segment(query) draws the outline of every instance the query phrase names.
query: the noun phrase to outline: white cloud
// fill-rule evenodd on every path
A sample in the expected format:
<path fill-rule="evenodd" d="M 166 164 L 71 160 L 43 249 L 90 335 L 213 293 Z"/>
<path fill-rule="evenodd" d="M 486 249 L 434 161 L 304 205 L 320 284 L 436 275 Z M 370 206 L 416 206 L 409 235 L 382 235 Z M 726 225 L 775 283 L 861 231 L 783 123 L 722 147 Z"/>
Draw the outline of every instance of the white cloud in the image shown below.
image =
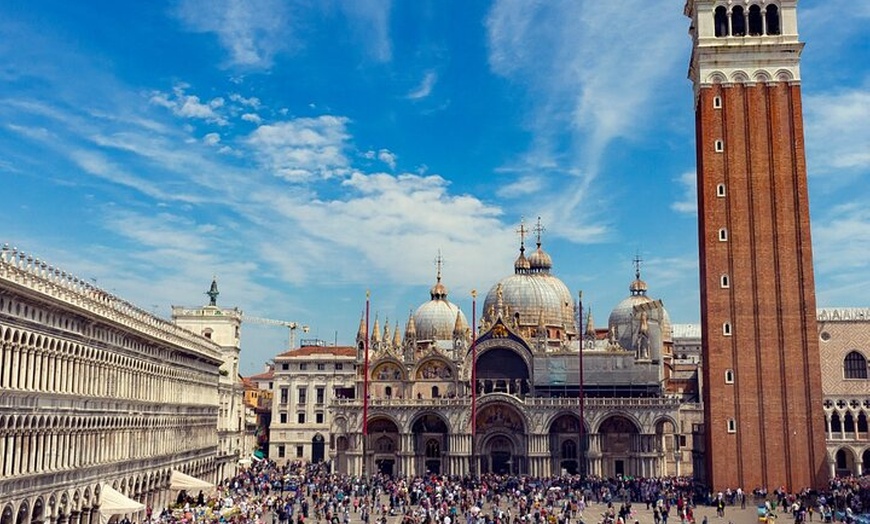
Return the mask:
<path fill-rule="evenodd" d="M 255 97 L 251 97 L 247 98 L 237 93 L 233 93 L 229 95 L 229 99 L 234 102 L 253 109 L 257 109 L 261 106 L 261 102 L 259 98 Z"/>
<path fill-rule="evenodd" d="M 544 186 L 542 177 L 535 175 L 525 175 L 511 183 L 505 184 L 500 186 L 497 191 L 497 195 L 502 198 L 517 198 L 533 194 L 542 190 Z"/>
<path fill-rule="evenodd" d="M 221 140 L 220 134 L 214 132 L 206 134 L 203 138 L 203 142 L 211 146 L 217 145 Z"/>
<path fill-rule="evenodd" d="M 676 201 L 671 204 L 671 209 L 679 213 L 693 215 L 697 215 L 697 177 L 695 172 L 691 171 L 682 174 L 679 178 L 675 179 L 678 187 L 682 187 L 683 191 L 681 199 Z"/>
<path fill-rule="evenodd" d="M 286 3 L 276 0 L 182 0 L 175 14 L 192 31 L 206 33 L 214 33 L 221 44 L 229 54 L 229 65 L 257 68 L 270 68 L 275 54 L 293 44 L 292 34 L 287 24 L 288 16 Z"/>
<path fill-rule="evenodd" d="M 666 82 L 683 82 L 682 69 L 686 46 L 685 19 L 678 10 L 662 10 L 658 3 L 641 0 L 597 3 L 593 9 L 585 2 L 528 2 L 524 0 L 496 0 L 486 18 L 490 68 L 527 90 L 530 103 L 527 125 L 532 133 L 531 148 L 526 154 L 532 158 L 549 158 L 557 164 L 545 173 L 558 181 L 547 185 L 554 191 L 548 204 L 556 211 L 554 233 L 570 239 L 581 224 L 589 225 L 594 217 L 596 199 L 589 198 L 593 181 L 600 175 L 608 148 L 616 139 L 633 139 L 643 135 L 656 112 L 663 112 L 661 103 L 651 103 L 657 90 L 670 89 Z M 613 20 L 620 20 L 620 33 L 633 35 L 614 45 Z M 523 162 L 531 171 L 542 172 L 535 161 Z M 564 129 L 570 130 L 571 136 L 565 138 Z"/>
<path fill-rule="evenodd" d="M 806 127 L 807 157 L 810 175 L 826 175 L 842 173 L 853 174 L 870 170 L 870 125 L 870 89 L 853 89 L 834 93 L 827 93 L 804 96 L 804 103 Z"/>
<path fill-rule="evenodd" d="M 286 267 L 285 274 L 302 279 L 300 265 L 304 265 L 306 275 L 319 274 L 328 265 L 334 273 L 328 277 L 329 281 L 341 280 L 372 281 L 371 266 L 383 273 L 377 277 L 399 282 L 428 282 L 432 279 L 431 260 L 440 245 L 447 260 L 462 260 L 463 273 L 451 281 L 454 286 L 470 286 L 486 280 L 485 275 L 492 272 L 492 260 L 504 260 L 507 267 L 512 260 L 514 247 L 512 227 L 504 227 L 499 220 L 501 210 L 469 195 L 451 195 L 448 190 L 448 182 L 439 176 L 373 174 L 369 175 L 357 172 L 342 182 L 343 195 L 329 200 L 294 197 L 288 194 L 259 195 L 286 219 L 299 224 L 295 231 L 303 231 L 312 237 L 306 243 L 304 260 L 288 260 L 285 253 L 275 255 L 275 262 Z M 363 254 L 362 258 L 347 255 L 354 252 Z M 396 265 L 396 257 L 400 252 L 402 263 Z"/>
<path fill-rule="evenodd" d="M 338 5 L 348 17 L 351 31 L 355 33 L 359 39 L 365 43 L 364 48 L 372 59 L 381 62 L 386 62 L 392 59 L 392 45 L 389 35 L 389 26 L 392 3 L 390 0 L 357 0 L 349 2 L 339 2 Z"/>
<path fill-rule="evenodd" d="M 430 95 L 437 79 L 437 74 L 432 71 L 428 71 L 419 85 L 405 96 L 406 98 L 414 100 L 425 98 Z"/>
<path fill-rule="evenodd" d="M 262 118 L 258 115 L 255 113 L 246 113 L 241 116 L 241 119 L 245 121 L 254 123 L 258 125 L 262 123 Z"/>
<path fill-rule="evenodd" d="M 378 151 L 377 156 L 380 161 L 388 165 L 392 169 L 390 170 L 395 170 L 396 166 L 396 162 L 397 156 L 393 153 L 386 149 L 382 149 Z"/>
<path fill-rule="evenodd" d="M 350 165 L 344 153 L 349 137 L 346 127 L 348 120 L 342 117 L 322 116 L 315 118 L 302 118 L 260 126 L 247 138 L 247 143 L 256 153 L 256 157 L 275 174 L 290 181 L 300 182 L 315 177 L 328 178 L 345 170 Z"/>
<path fill-rule="evenodd" d="M 186 202 L 197 202 L 201 199 L 182 193 L 176 193 L 170 194 L 162 190 L 159 186 L 144 178 L 131 173 L 110 160 L 104 155 L 93 151 L 83 150 L 69 152 L 71 160 L 87 173 L 113 183 L 133 189 L 138 192 L 156 199 L 165 200 L 174 200 Z"/>
<path fill-rule="evenodd" d="M 186 85 L 176 85 L 173 89 L 172 94 L 161 92 L 154 92 L 149 100 L 152 104 L 170 109 L 177 116 L 188 118 L 199 119 L 222 126 L 227 125 L 227 120 L 215 110 L 223 106 L 223 98 L 216 98 L 207 103 L 202 103 L 199 97 L 194 95 L 189 95 L 185 93 Z"/>

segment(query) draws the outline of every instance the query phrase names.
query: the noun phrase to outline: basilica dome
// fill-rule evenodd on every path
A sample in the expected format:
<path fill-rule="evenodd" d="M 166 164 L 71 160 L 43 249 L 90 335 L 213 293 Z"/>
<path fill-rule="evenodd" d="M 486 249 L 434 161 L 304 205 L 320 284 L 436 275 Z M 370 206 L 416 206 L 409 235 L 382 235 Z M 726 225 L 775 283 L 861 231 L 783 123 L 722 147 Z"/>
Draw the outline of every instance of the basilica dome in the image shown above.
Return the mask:
<path fill-rule="evenodd" d="M 495 321 L 499 311 L 499 294 L 501 298 L 501 307 L 506 321 L 511 322 L 515 319 L 523 326 L 537 326 L 541 324 L 567 330 L 568 334 L 575 334 L 574 303 L 572 295 L 565 284 L 561 280 L 550 273 L 552 262 L 549 255 L 542 250 L 539 241 L 537 250 L 527 259 L 524 255 L 525 248 L 521 246 L 514 273 L 502 279 L 489 290 L 485 299 L 483 313 L 484 319 L 491 323 Z"/>
<path fill-rule="evenodd" d="M 414 312 L 413 317 L 414 324 L 417 335 L 421 340 L 452 340 L 458 317 L 459 326 L 463 333 L 468 327 L 467 320 L 459 307 L 447 300 L 447 289 L 441 281 L 440 270 L 436 283 L 430 290 L 430 300 L 422 305 Z"/>
<path fill-rule="evenodd" d="M 633 346 L 632 336 L 637 327 L 638 321 L 635 316 L 635 307 L 645 304 L 651 304 L 656 301 L 647 295 L 648 286 L 640 277 L 640 272 L 638 269 L 635 280 L 629 285 L 630 295 L 620 302 L 611 312 L 608 323 L 608 327 L 611 333 L 616 333 L 620 343 L 626 350 Z M 662 342 L 672 342 L 672 325 L 666 308 L 660 307 L 661 317 L 660 321 Z"/>

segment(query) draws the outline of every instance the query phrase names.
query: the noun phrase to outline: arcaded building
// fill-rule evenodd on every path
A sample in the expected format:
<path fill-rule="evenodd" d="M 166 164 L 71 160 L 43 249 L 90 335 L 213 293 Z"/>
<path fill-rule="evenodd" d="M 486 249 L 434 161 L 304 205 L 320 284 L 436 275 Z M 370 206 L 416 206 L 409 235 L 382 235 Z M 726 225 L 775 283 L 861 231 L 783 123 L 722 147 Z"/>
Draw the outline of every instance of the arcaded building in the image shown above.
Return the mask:
<path fill-rule="evenodd" d="M 870 416 L 870 373 L 867 368 L 870 357 L 870 308 L 825 308 L 818 311 L 818 334 L 821 348 L 823 403 L 828 465 L 828 475 L 832 476 L 870 475 L 870 434 L 867 429 Z"/>
<path fill-rule="evenodd" d="M 671 324 L 661 301 L 651 298 L 639 271 L 629 286 L 629 295 L 613 309 L 606 328 L 596 329 L 590 314 L 581 323 L 579 305 L 566 285 L 554 274 L 552 259 L 541 247 L 539 233 L 537 249 L 527 257 L 522 245 L 512 273 L 492 285 L 484 300 L 475 338 L 466 314 L 448 299 L 448 291 L 439 273 L 427 300 L 410 315 L 402 336 L 388 329 L 369 332 L 362 322 L 357 339 L 355 396 L 351 399 L 336 399 L 330 433 L 336 470 L 355 474 L 379 472 L 395 475 L 493 473 L 545 475 L 582 472 L 603 476 L 630 475 L 639 476 L 692 475 L 694 466 L 691 433 L 701 422 L 702 408 L 696 395 L 683 393 L 668 387 L 673 365 Z M 366 345 L 369 351 L 368 418 L 363 436 L 363 395 Z"/>
<path fill-rule="evenodd" d="M 217 344 L 168 322 L 61 270 L 6 245 L 0 251 L 0 463 L 0 523 L 57 521 L 75 524 L 91 522 L 98 507 L 107 507 L 103 496 L 113 490 L 132 500 L 158 508 L 166 504 L 173 470 L 216 482 L 220 472 L 220 458 L 217 446 L 219 368 L 224 362 Z"/>

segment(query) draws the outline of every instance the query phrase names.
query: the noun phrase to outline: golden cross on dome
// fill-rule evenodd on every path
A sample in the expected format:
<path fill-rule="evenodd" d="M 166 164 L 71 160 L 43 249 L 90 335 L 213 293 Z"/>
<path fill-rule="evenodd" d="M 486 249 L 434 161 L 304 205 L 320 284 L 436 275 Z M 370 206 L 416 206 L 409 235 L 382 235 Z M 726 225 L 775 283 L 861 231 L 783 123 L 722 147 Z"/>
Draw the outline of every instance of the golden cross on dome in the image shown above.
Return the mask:
<path fill-rule="evenodd" d="M 639 254 L 639 252 L 637 252 L 635 257 L 633 261 L 635 266 L 636 272 L 636 279 L 640 279 L 641 269 L 640 271 L 642 260 Z"/>
<path fill-rule="evenodd" d="M 540 247 L 541 245 L 541 236 L 545 229 L 541 221 L 540 215 L 537 219 L 537 222 L 534 228 L 536 234 L 537 240 L 537 246 Z"/>
<path fill-rule="evenodd" d="M 521 223 L 519 227 L 518 227 L 516 231 L 519 235 L 521 239 L 521 249 L 525 248 L 524 247 L 524 242 L 526 234 L 530 231 L 525 227 L 524 223 L 524 219 L 525 218 L 521 217 Z"/>
<path fill-rule="evenodd" d="M 440 248 L 435 260 L 437 272 L 436 277 L 438 282 L 440 282 L 442 275 L 442 271 L 443 259 L 442 254 Z"/>

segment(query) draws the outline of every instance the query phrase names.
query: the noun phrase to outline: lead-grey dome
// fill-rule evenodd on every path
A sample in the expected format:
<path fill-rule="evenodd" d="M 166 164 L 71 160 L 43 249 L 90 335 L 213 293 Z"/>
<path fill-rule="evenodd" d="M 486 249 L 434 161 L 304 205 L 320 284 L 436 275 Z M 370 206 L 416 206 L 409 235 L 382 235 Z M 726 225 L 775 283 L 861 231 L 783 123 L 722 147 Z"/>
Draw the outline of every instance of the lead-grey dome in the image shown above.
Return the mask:
<path fill-rule="evenodd" d="M 640 277 L 638 269 L 635 280 L 629 285 L 630 295 L 620 302 L 611 312 L 608 322 L 608 327 L 611 333 L 616 333 L 619 342 L 622 347 L 629 349 L 634 345 L 633 336 L 637 330 L 639 321 L 636 316 L 635 307 L 645 304 L 651 304 L 656 301 L 647 295 L 648 286 Z M 661 329 L 661 342 L 672 342 L 672 325 L 666 308 L 660 307 L 661 315 L 659 324 Z M 654 308 L 657 312 L 660 308 Z"/>
<path fill-rule="evenodd" d="M 544 252 L 539 241 L 536 251 L 526 259 L 524 255 L 525 248 L 521 244 L 519 257 L 514 265 L 515 272 L 501 280 L 489 290 L 484 302 L 484 318 L 490 323 L 494 322 L 498 313 L 500 292 L 504 316 L 509 323 L 518 318 L 518 324 L 525 326 L 538 326 L 541 322 L 545 326 L 556 327 L 572 335 L 576 333 L 574 314 L 574 303 L 572 295 L 565 284 L 558 278 L 551 274 L 552 262 L 549 255 Z"/>
<path fill-rule="evenodd" d="M 468 328 L 467 320 L 459 307 L 447 300 L 447 288 L 441 282 L 440 269 L 436 284 L 430 289 L 430 300 L 420 306 L 413 315 L 414 324 L 417 336 L 421 340 L 452 340 L 458 317 L 463 330 Z"/>

